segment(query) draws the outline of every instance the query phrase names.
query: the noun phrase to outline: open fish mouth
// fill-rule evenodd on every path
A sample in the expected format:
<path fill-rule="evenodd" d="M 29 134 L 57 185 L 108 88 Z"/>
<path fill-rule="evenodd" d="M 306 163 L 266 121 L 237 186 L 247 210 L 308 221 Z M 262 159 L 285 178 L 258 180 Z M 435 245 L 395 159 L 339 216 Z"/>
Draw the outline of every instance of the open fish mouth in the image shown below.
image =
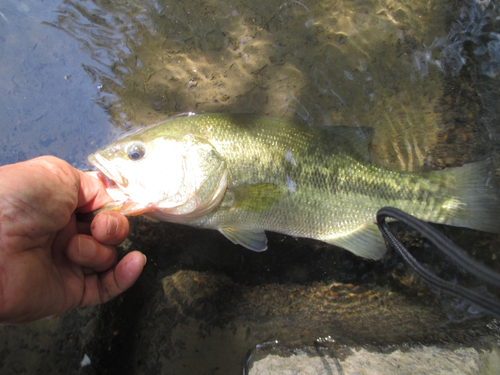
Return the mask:
<path fill-rule="evenodd" d="M 101 181 L 106 188 L 106 191 L 113 200 L 113 202 L 108 204 L 92 213 L 92 218 L 100 211 L 108 210 L 120 212 L 124 214 L 128 214 L 136 212 L 139 214 L 145 210 L 141 207 L 137 208 L 135 203 L 131 201 L 129 196 L 122 190 L 121 182 L 125 182 L 125 186 L 128 185 L 128 181 L 122 178 L 121 175 L 116 176 L 109 172 L 109 170 L 105 168 L 102 162 L 99 161 L 104 159 L 97 154 L 93 154 L 88 157 L 89 162 L 99 170 L 90 173 Z"/>
<path fill-rule="evenodd" d="M 115 174 L 112 173 L 105 167 L 106 161 L 101 155 L 97 154 L 91 154 L 88 158 L 89 162 L 98 169 L 101 174 L 102 178 L 101 179 L 108 187 L 111 186 L 111 181 L 123 187 L 128 187 L 128 180 L 126 179 L 119 173 Z"/>
<path fill-rule="evenodd" d="M 96 173 L 96 177 L 106 186 L 106 189 L 115 189 L 115 188 L 119 189 L 119 188 L 118 184 L 114 183 L 116 182 L 110 178 L 106 175 L 100 170 L 99 170 L 94 173 Z"/>

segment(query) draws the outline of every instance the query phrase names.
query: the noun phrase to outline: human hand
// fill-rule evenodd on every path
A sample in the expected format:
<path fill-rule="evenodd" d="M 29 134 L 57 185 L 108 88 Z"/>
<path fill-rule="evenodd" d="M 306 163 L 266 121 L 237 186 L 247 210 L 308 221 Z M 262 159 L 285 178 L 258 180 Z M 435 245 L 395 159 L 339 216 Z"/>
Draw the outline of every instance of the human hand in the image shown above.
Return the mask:
<path fill-rule="evenodd" d="M 129 231 L 129 222 L 123 215 L 108 211 L 99 212 L 90 223 L 77 222 L 75 211 L 92 212 L 112 201 L 100 180 L 86 173 L 77 170 L 58 158 L 47 156 L 20 163 L 0 167 L 0 323 L 22 323 L 45 317 L 55 317 L 75 308 L 107 302 L 132 286 L 139 276 L 146 262 L 145 256 L 137 251 L 129 253 L 117 264 L 117 255 L 114 246 L 124 241 Z"/>

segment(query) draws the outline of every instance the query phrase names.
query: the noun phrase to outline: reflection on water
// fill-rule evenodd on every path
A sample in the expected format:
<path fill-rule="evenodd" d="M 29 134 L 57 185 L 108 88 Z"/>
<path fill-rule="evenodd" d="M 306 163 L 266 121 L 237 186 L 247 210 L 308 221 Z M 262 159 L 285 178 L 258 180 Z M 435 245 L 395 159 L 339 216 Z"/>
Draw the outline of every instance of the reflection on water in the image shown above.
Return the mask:
<path fill-rule="evenodd" d="M 375 129 L 370 148 L 377 162 L 408 170 L 421 170 L 457 165 L 494 154 L 498 145 L 500 48 L 499 1 L 357 1 L 202 1 L 146 0 L 85 1 L 64 0 L 40 27 L 70 36 L 87 58 L 76 61 L 65 55 L 72 68 L 64 73 L 94 85 L 92 101 L 106 110 L 113 124 L 120 129 L 154 123 L 179 112 L 248 112 L 305 122 L 311 126 L 367 126 Z M 468 321 L 476 312 L 459 301 L 429 292 L 392 255 L 375 264 L 311 241 L 286 239 L 274 234 L 274 247 L 264 255 L 234 248 L 217 235 L 163 224 L 152 227 L 138 220 L 127 248 L 138 248 L 147 253 L 150 262 L 140 284 L 125 297 L 100 309 L 101 320 L 96 323 L 99 333 L 84 341 L 83 345 L 101 369 L 110 365 L 100 352 L 102 339 L 109 343 L 109 355 L 124 361 L 122 366 L 142 371 L 178 370 L 196 374 L 195 357 L 214 373 L 228 373 L 238 368 L 246 350 L 263 341 L 279 337 L 283 340 L 313 340 L 324 328 L 340 342 L 362 344 L 364 340 L 388 343 L 437 341 L 460 342 L 492 332 L 483 327 L 485 320 Z M 498 236 L 481 237 L 481 242 L 474 231 L 443 229 L 485 262 L 497 260 Z M 418 249 L 422 262 L 435 265 L 436 273 L 476 285 L 440 258 L 424 242 L 407 234 L 407 240 Z M 30 117 L 47 127 L 48 138 L 68 134 L 60 119 L 43 122 L 47 115 L 22 113 L 24 123 Z M 97 140 L 99 134 L 84 134 L 78 133 L 87 143 Z M 79 316 L 74 314 L 62 319 L 61 325 L 68 324 Z M 466 321 L 464 326 L 450 327 L 448 321 Z M 23 92 L 36 92 L 37 87 L 25 85 Z M 355 283 L 356 293 L 349 292 L 348 283 Z M 84 158 L 80 153 L 74 157 L 81 164 Z M 55 56 L 42 56 L 38 58 L 53 61 Z M 168 299 L 161 290 L 160 279 L 163 283 Z"/>
<path fill-rule="evenodd" d="M 61 2 L 57 0 L 32 1 L 3 0 L 0 4 L 0 120 L 2 135 L 0 142 L 0 164 L 12 163 L 46 154 L 56 155 L 81 168 L 87 167 L 86 156 L 95 149 L 96 145 L 104 145 L 120 133 L 108 125 L 108 115 L 92 101 L 97 91 L 98 82 L 92 82 L 89 76 L 81 68 L 81 64 L 91 64 L 91 58 L 80 50 L 78 43 L 57 30 L 40 23 L 44 21 L 52 21 L 56 18 L 53 11 Z"/>

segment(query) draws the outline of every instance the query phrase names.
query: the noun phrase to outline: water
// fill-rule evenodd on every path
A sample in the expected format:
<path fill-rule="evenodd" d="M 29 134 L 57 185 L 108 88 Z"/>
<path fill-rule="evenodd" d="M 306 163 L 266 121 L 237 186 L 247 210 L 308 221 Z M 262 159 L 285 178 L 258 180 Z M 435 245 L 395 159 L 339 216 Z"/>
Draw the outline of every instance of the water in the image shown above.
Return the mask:
<path fill-rule="evenodd" d="M 235 1 L 19 1 L 6 0 L 0 6 L 0 113 L 3 135 L 0 141 L 0 164 L 10 163 L 45 154 L 57 155 L 79 168 L 89 168 L 86 156 L 128 129 L 158 122 L 173 114 L 185 112 L 249 112 L 307 123 L 311 126 L 349 125 L 373 128 L 371 151 L 379 163 L 408 170 L 426 170 L 457 165 L 496 154 L 498 149 L 500 46 L 499 1 L 264 1 L 245 2 Z M 461 301 L 429 291 L 392 252 L 379 262 L 369 262 L 322 243 L 270 235 L 270 250 L 259 255 L 232 245 L 218 233 L 165 224 L 150 224 L 136 219 L 124 250 L 140 249 L 148 255 L 148 266 L 135 288 L 110 304 L 65 315 L 55 321 L 2 329 L 0 370 L 42 369 L 42 373 L 73 372 L 87 353 L 95 373 L 236 373 L 250 348 L 274 340 L 297 347 L 330 335 L 335 345 L 386 346 L 433 342 L 457 344 L 480 341 L 480 337 L 497 332 L 486 326 L 492 319 L 482 317 Z M 499 237 L 467 230 L 440 227 L 480 259 L 497 268 Z M 420 259 L 444 277 L 456 278 L 472 287 L 478 286 L 434 253 L 432 248 L 406 233 Z"/>
<path fill-rule="evenodd" d="M 100 96 L 98 87 L 100 83 L 93 80 L 82 68 L 82 64 L 91 64 L 93 60 L 82 49 L 78 42 L 60 31 L 41 23 L 56 19 L 55 11 L 60 2 L 51 0 L 43 2 L 33 1 L 4 1 L 0 6 L 0 63 L 2 67 L 0 74 L 0 113 L 2 133 L 0 164 L 11 163 L 46 154 L 56 155 L 81 168 L 87 167 L 86 156 L 99 144 L 103 144 L 116 136 L 120 133 L 109 125 L 109 116 L 96 103 L 96 99 Z"/>
<path fill-rule="evenodd" d="M 494 124 L 477 107 L 488 101 L 494 102 L 500 61 L 495 2 L 471 2 L 461 8 L 450 2 L 376 1 L 316 2 L 311 4 L 272 1 L 252 4 L 232 2 L 119 1 L 115 2 L 55 1 L 43 2 L 4 2 L 1 19 L 2 35 L 2 78 L 2 120 L 7 134 L 2 141 L 2 164 L 48 153 L 62 157 L 80 168 L 86 165 L 85 156 L 114 137 L 125 128 L 158 122 L 170 115 L 183 112 L 250 112 L 307 122 L 313 126 L 332 125 L 370 126 L 375 129 L 373 152 L 380 163 L 415 171 L 429 165 L 453 165 L 474 157 L 453 155 L 443 162 L 435 155 L 437 146 L 448 130 L 447 115 L 457 120 L 456 110 L 463 112 L 464 83 L 472 85 L 465 104 L 472 106 L 456 131 L 465 143 L 473 143 L 476 132 L 497 136 Z M 468 80 L 453 81 L 465 71 Z"/>

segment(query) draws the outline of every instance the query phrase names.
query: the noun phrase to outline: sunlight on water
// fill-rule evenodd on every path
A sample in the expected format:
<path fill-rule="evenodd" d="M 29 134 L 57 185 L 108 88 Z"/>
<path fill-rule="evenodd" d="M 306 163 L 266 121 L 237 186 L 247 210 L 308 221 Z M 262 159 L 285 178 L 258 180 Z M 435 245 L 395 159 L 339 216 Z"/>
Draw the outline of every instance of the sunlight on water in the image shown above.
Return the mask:
<path fill-rule="evenodd" d="M 477 39 L 476 53 L 483 56 L 483 74 L 493 78 L 498 75 L 497 37 L 486 32 L 490 17 L 483 11 L 487 4 L 458 10 L 451 6 L 454 2 L 376 1 L 325 1 L 307 5 L 297 2 L 267 1 L 253 5 L 245 2 L 207 1 L 202 3 L 161 0 L 157 1 L 101 3 L 99 7 L 90 2 L 66 1 L 61 7 L 56 26 L 80 41 L 96 63 L 86 67 L 87 72 L 103 82 L 102 90 L 113 95 L 114 101 L 101 103 L 112 115 L 114 124 L 125 123 L 129 126 L 154 123 L 178 112 L 249 112 L 304 121 L 313 126 L 331 125 L 368 126 L 375 129 L 372 150 L 377 162 L 408 170 L 417 170 L 430 163 L 431 155 L 436 155 L 436 142 L 445 130 L 443 123 L 444 91 L 446 77 L 456 75 L 467 61 L 463 45 L 472 38 Z M 453 157 L 437 165 L 450 165 L 458 158 Z"/>

